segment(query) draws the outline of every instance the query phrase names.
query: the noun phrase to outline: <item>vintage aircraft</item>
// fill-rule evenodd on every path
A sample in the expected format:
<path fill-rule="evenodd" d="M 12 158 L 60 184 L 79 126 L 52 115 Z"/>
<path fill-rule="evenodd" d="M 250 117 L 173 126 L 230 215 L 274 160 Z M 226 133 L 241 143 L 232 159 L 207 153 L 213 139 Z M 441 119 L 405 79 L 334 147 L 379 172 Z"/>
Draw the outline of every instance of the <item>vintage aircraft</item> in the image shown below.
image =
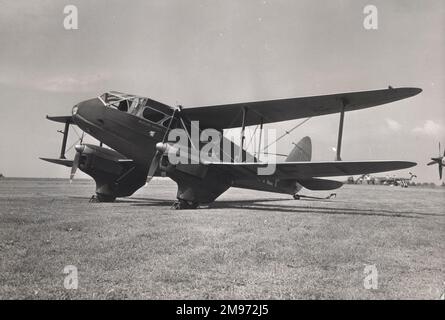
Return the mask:
<path fill-rule="evenodd" d="M 331 190 L 341 187 L 342 183 L 332 180 L 320 179 L 320 177 L 341 176 L 390 171 L 412 167 L 417 163 L 402 161 L 341 161 L 340 155 L 345 112 L 377 106 L 415 96 L 423 90 L 416 88 L 389 88 L 388 89 L 276 100 L 186 108 L 169 106 L 149 98 L 115 92 L 108 92 L 96 98 L 79 103 L 73 107 L 71 116 L 46 117 L 50 120 L 65 124 L 60 157 L 56 159 L 40 158 L 46 161 L 71 167 L 71 179 L 78 168 L 93 178 L 96 183 L 96 200 L 103 202 L 113 201 L 118 197 L 130 196 L 154 176 L 167 176 L 178 184 L 177 198 L 174 207 L 178 209 L 196 208 L 201 204 L 211 203 L 229 188 L 234 187 L 289 194 L 299 199 L 298 192 L 304 187 L 311 190 Z M 264 124 L 323 115 L 340 113 L 337 149 L 337 161 L 311 162 L 311 142 L 309 137 L 302 138 L 284 161 L 274 163 L 275 169 L 272 175 L 258 175 L 259 170 L 271 164 L 260 161 L 259 156 L 253 156 L 244 149 L 244 131 L 247 126 L 259 125 L 261 131 Z M 169 157 L 175 141 L 167 141 L 167 135 L 174 129 L 183 129 L 189 138 L 194 121 L 199 121 L 200 130 L 211 128 L 220 132 L 223 144 L 227 142 L 222 134 L 224 129 L 241 128 L 240 146 L 229 140 L 230 149 L 239 157 L 231 156 L 223 161 L 199 161 L 172 164 Z M 101 142 L 99 146 L 81 143 L 75 147 L 77 152 L 73 160 L 66 160 L 65 153 L 69 127 L 72 123 Z M 201 147 L 189 139 L 186 146 L 192 151 Z M 249 158 L 254 160 L 244 161 Z"/>
<path fill-rule="evenodd" d="M 403 188 L 407 188 L 410 182 L 417 177 L 416 175 L 410 172 L 409 173 L 410 177 L 399 177 L 395 176 L 385 177 L 384 179 L 380 178 L 377 179 L 382 179 L 381 182 L 383 185 L 394 186 L 400 186 Z"/>
<path fill-rule="evenodd" d="M 413 173 L 409 172 L 410 177 L 406 177 L 390 176 L 381 177 L 377 176 L 373 176 L 369 174 L 365 174 L 361 176 L 354 181 L 355 184 L 371 184 L 375 185 L 375 184 L 391 186 L 400 186 L 403 188 L 407 188 L 412 180 L 418 177 Z"/>
<path fill-rule="evenodd" d="M 442 156 L 441 149 L 441 145 L 439 141 L 439 153 L 438 157 L 434 157 L 430 159 L 433 160 L 427 164 L 429 166 L 434 164 L 438 164 L 439 174 L 440 179 L 442 179 L 442 170 L 444 165 L 445 167 L 445 148 Z"/>

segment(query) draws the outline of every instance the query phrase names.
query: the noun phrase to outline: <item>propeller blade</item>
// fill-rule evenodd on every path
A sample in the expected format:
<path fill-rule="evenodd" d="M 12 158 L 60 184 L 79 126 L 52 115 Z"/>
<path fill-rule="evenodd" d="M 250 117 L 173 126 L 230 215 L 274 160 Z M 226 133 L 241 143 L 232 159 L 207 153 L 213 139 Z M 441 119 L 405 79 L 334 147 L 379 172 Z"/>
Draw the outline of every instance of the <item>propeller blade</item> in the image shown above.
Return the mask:
<path fill-rule="evenodd" d="M 441 144 L 439 141 L 439 157 L 442 155 L 441 150 Z M 445 150 L 444 149 L 444 151 L 445 151 Z"/>
<path fill-rule="evenodd" d="M 158 151 L 156 151 L 155 155 L 153 158 L 148 171 L 147 178 L 147 183 L 151 181 L 151 180 L 154 176 L 159 165 L 161 159 L 162 153 L 161 153 Z"/>
<path fill-rule="evenodd" d="M 436 161 L 432 161 L 428 163 L 427 166 L 429 166 L 433 165 L 437 163 Z"/>
<path fill-rule="evenodd" d="M 80 158 L 80 157 L 82 153 L 85 149 L 85 146 L 83 145 L 76 145 L 75 148 L 76 152 L 71 169 L 70 178 L 70 183 L 72 183 L 72 181 L 79 166 Z"/>
<path fill-rule="evenodd" d="M 439 165 L 439 176 L 441 180 L 442 178 L 442 171 L 443 167 L 441 163 Z"/>
<path fill-rule="evenodd" d="M 148 171 L 147 178 L 147 183 L 149 183 L 154 176 L 159 166 L 161 158 L 164 153 L 165 149 L 160 148 L 163 147 L 168 134 L 175 118 L 176 112 L 180 112 L 180 110 L 179 109 L 175 109 L 172 115 L 168 126 L 166 131 L 165 132 L 161 143 L 156 144 L 156 152 L 153 158 Z"/>
<path fill-rule="evenodd" d="M 70 178 L 70 182 L 71 184 L 74 177 L 78 167 L 80 158 L 80 153 L 78 152 L 76 152 L 73 162 L 72 168 L 71 169 Z"/>

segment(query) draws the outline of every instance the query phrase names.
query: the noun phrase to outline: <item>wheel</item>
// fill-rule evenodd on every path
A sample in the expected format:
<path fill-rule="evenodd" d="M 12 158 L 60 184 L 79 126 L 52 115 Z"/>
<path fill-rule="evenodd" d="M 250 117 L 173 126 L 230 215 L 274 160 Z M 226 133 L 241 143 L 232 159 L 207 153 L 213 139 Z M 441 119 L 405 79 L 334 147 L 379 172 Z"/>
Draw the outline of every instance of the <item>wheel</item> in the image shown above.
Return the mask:
<path fill-rule="evenodd" d="M 178 210 L 189 209 L 194 209 L 198 208 L 199 204 L 198 202 L 188 201 L 182 199 L 178 199 L 177 202 L 176 200 L 172 206 L 172 209 Z"/>
<path fill-rule="evenodd" d="M 115 196 L 106 195 L 97 193 L 95 197 L 94 195 L 91 200 L 94 202 L 114 202 L 116 198 Z"/>
<path fill-rule="evenodd" d="M 188 202 L 189 209 L 197 209 L 199 205 L 199 203 L 197 202 L 190 202 L 189 204 Z"/>

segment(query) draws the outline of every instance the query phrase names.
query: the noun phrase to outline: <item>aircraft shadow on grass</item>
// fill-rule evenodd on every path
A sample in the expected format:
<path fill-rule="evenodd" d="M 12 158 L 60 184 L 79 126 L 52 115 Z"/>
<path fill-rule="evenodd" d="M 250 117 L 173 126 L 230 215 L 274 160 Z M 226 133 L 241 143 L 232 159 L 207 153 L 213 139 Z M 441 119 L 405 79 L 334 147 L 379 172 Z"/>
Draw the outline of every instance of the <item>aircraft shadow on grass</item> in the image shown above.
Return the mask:
<path fill-rule="evenodd" d="M 364 209 L 337 207 L 307 206 L 295 205 L 295 206 L 279 204 L 274 202 L 286 201 L 286 199 L 269 198 L 271 199 L 228 200 L 223 200 L 212 203 L 208 208 L 217 209 L 234 209 L 253 210 L 273 212 L 294 213 L 316 213 L 321 214 L 344 215 L 378 216 L 404 218 L 410 218 L 419 219 L 423 216 L 443 216 L 439 214 L 410 211 L 399 211 L 368 209 Z M 143 207 L 148 206 L 170 206 L 172 201 L 160 199 L 146 198 L 131 198 L 139 201 L 121 201 L 123 202 L 132 203 L 133 206 L 139 206 Z M 303 201 L 312 202 L 332 202 L 331 200 L 323 199 L 306 199 Z M 198 210 L 205 210 L 205 207 Z"/>
<path fill-rule="evenodd" d="M 316 206 L 303 206 L 304 202 L 332 203 L 334 201 L 327 199 L 307 199 L 298 201 L 295 206 L 279 204 L 273 202 L 287 201 L 290 199 L 270 198 L 268 199 L 256 199 L 234 200 L 223 200 L 217 201 L 208 206 L 208 208 L 215 209 L 237 209 L 289 213 L 312 213 L 317 214 L 340 215 L 369 216 L 379 216 L 386 217 L 407 218 L 420 219 L 424 216 L 444 216 L 440 214 L 411 211 L 394 211 L 382 209 L 365 209 L 338 207 Z M 172 207 L 173 201 L 164 199 L 141 197 L 131 197 L 131 198 L 115 200 L 115 203 L 129 204 L 136 207 Z M 90 199 L 86 197 L 70 197 L 78 199 Z M 197 210 L 206 210 L 206 205 Z"/>

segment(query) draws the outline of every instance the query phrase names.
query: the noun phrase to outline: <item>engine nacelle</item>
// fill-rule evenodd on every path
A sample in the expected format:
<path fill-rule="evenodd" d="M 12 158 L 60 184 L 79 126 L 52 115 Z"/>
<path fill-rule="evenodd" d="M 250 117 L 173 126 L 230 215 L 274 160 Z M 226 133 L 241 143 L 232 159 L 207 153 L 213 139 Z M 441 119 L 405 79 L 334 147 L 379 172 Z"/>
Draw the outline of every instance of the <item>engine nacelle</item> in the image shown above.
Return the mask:
<path fill-rule="evenodd" d="M 125 157 L 113 150 L 94 145 L 85 144 L 75 148 L 80 153 L 79 164 L 79 169 L 93 178 L 96 183 L 96 193 L 99 201 L 107 202 L 114 201 L 116 197 L 124 197 L 132 195 L 138 189 L 146 184 L 147 170 L 136 166 L 132 160 L 125 159 Z"/>

